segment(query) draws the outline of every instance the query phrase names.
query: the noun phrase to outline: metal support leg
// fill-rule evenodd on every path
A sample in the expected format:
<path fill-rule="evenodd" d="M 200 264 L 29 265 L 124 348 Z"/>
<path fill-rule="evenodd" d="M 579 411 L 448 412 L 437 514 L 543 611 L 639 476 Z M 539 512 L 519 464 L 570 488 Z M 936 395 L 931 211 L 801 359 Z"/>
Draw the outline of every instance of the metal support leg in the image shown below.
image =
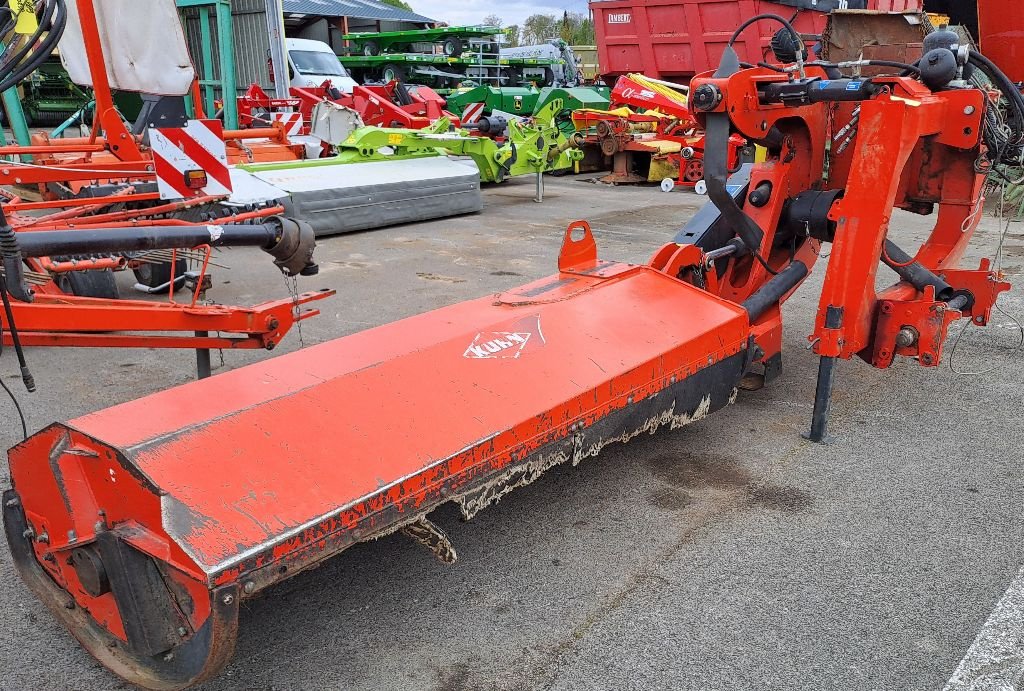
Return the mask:
<path fill-rule="evenodd" d="M 812 422 L 810 432 L 803 436 L 813 442 L 820 443 L 827 441 L 827 430 L 831 404 L 831 399 L 837 357 L 822 356 L 820 359 L 815 401 L 812 416 Z"/>
<path fill-rule="evenodd" d="M 209 349 L 196 349 L 197 367 L 197 378 L 202 379 L 210 377 L 212 372 L 211 363 L 211 355 Z M 196 331 L 195 335 L 200 338 L 209 336 L 209 332 L 205 331 Z"/>
<path fill-rule="evenodd" d="M 31 143 L 31 136 L 26 118 L 16 86 L 2 93 L 2 106 L 7 116 L 7 120 L 14 136 L 15 141 L 20 145 L 28 147 Z M 32 156 L 23 156 L 22 161 L 30 161 Z M 0 41 L 0 51 L 6 47 L 4 43 Z"/>
<path fill-rule="evenodd" d="M 534 201 L 538 203 L 542 203 L 543 201 L 544 188 L 543 173 L 542 171 L 538 171 L 536 175 L 536 192 Z"/>

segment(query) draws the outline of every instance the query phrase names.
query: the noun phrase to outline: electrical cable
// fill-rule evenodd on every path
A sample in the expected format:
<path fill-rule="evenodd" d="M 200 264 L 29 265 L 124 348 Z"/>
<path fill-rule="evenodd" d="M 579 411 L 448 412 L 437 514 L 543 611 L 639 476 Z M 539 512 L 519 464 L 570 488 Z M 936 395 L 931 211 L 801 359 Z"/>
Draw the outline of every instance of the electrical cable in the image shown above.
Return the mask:
<path fill-rule="evenodd" d="M 0 377 L 0 387 L 2 387 L 12 401 L 20 419 L 24 440 L 28 440 L 27 422 L 19 402 L 15 395 L 4 381 Z"/>

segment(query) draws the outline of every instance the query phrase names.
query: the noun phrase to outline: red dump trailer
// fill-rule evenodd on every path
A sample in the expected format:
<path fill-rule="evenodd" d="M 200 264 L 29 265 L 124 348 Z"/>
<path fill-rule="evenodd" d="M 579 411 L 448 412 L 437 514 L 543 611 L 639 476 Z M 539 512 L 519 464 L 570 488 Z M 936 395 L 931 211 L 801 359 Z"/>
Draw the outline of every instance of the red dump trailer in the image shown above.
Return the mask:
<path fill-rule="evenodd" d="M 820 34 L 824 29 L 828 12 L 834 9 L 863 9 L 887 11 L 922 10 L 922 0 L 782 0 L 775 2 L 756 0 L 590 0 L 596 34 L 600 70 L 606 81 L 633 71 L 655 78 L 686 80 L 696 74 L 715 68 L 733 31 L 746 19 L 760 13 L 774 13 L 789 19 L 796 15 L 793 24 L 803 34 Z M 766 57 L 771 36 L 780 28 L 778 24 L 764 21 L 745 31 L 736 45 L 740 58 L 754 63 Z"/>
<path fill-rule="evenodd" d="M 1024 15 L 1019 0 L 978 0 L 978 21 L 979 39 L 983 53 L 992 60 L 1014 81 L 1024 81 Z"/>

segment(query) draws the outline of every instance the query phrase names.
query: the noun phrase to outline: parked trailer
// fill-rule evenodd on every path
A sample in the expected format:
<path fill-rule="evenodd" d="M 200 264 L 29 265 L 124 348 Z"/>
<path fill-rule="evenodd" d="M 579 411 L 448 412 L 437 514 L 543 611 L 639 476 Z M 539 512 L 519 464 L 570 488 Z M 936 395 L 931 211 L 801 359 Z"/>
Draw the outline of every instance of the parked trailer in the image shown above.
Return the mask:
<path fill-rule="evenodd" d="M 384 54 L 375 56 L 343 56 L 338 59 L 360 81 L 407 81 L 442 86 L 454 86 L 465 80 L 469 80 L 503 86 L 514 86 L 524 81 L 524 70 L 543 71 L 546 80 L 540 86 L 546 86 L 555 79 L 554 67 L 562 65 L 563 60 L 540 58 L 487 58 L 471 57 L 451 58 L 438 54 Z"/>
<path fill-rule="evenodd" d="M 414 52 L 414 44 L 429 43 L 437 43 L 441 45 L 443 54 L 447 57 L 459 57 L 466 49 L 471 38 L 487 38 L 502 33 L 502 28 L 493 26 L 461 26 L 459 27 L 443 27 L 432 29 L 383 32 L 369 32 L 345 34 L 342 38 L 350 43 L 350 52 L 367 56 L 375 56 L 384 53 L 397 53 Z"/>
<path fill-rule="evenodd" d="M 1024 35 L 1024 14 L 1020 10 L 1019 0 L 978 0 L 979 38 L 982 50 L 992 60 L 1014 81 L 1024 81 L 1024 43 L 1021 39 Z"/>
<path fill-rule="evenodd" d="M 732 33 L 739 24 L 748 18 L 766 12 L 790 18 L 796 13 L 793 24 L 801 34 L 818 35 L 824 30 L 828 11 L 835 9 L 864 9 L 888 11 L 922 10 L 921 0 L 780 0 L 776 2 L 761 0 L 590 0 L 589 6 L 593 16 L 601 74 L 608 83 L 627 73 L 640 73 L 654 78 L 681 80 L 715 68 Z M 768 55 L 770 40 L 779 27 L 771 22 L 762 22 L 742 34 L 735 47 L 742 60 L 756 64 Z"/>

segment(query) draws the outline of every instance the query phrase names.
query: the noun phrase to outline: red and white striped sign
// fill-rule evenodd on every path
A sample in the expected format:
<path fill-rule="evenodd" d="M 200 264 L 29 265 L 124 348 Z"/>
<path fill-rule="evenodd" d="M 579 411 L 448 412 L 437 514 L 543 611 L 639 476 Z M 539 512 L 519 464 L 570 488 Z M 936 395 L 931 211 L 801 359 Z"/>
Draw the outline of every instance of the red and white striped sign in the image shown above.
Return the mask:
<path fill-rule="evenodd" d="M 274 112 L 270 114 L 273 122 L 283 122 L 287 136 L 292 137 L 303 135 L 304 121 L 302 114 L 297 112 Z"/>
<path fill-rule="evenodd" d="M 150 129 L 150 145 L 153 154 L 154 166 L 160 197 L 169 200 L 206 196 L 230 195 L 232 190 L 222 124 L 219 120 L 189 120 L 183 128 Z M 186 179 L 189 172 L 204 171 L 206 175 L 206 183 L 203 187 L 195 189 L 189 186 Z"/>
<path fill-rule="evenodd" d="M 462 123 L 468 124 L 477 122 L 483 114 L 484 108 L 484 103 L 471 103 L 466 106 L 463 112 L 461 119 Z"/>

